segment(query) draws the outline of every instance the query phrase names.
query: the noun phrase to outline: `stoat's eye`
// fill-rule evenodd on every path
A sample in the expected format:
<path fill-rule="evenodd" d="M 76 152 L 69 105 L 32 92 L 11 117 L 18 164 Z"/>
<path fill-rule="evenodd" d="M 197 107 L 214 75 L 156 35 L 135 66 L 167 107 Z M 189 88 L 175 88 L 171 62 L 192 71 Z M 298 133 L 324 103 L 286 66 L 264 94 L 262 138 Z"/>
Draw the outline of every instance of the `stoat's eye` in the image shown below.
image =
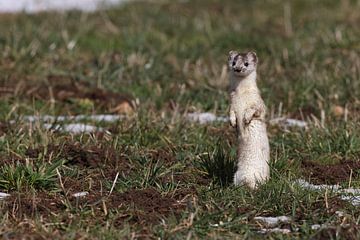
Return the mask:
<path fill-rule="evenodd" d="M 250 63 L 246 62 L 243 64 L 247 67 L 249 64 Z"/>
<path fill-rule="evenodd" d="M 235 66 L 236 62 L 234 61 L 232 64 L 232 66 Z"/>

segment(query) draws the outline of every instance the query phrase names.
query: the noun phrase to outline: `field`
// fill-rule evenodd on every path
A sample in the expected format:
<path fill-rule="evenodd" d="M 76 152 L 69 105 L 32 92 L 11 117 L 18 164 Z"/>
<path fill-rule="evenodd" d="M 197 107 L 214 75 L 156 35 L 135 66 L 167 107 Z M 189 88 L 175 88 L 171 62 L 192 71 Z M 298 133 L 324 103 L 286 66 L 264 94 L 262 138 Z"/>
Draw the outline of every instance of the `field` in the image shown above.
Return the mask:
<path fill-rule="evenodd" d="M 360 239 L 360 233 L 360 117 L 360 1 L 279 1 L 195 0 L 191 1 L 165 1 L 131 2 L 109 10 L 92 13 L 80 13 L 0 14 L 0 192 L 11 194 L 0 199 L 0 233 L 3 239 L 310 239 Z M 212 122 L 205 124 L 189 121 L 186 114 L 196 112 L 209 112 L 219 116 L 227 116 L 229 103 L 226 64 L 228 51 L 235 50 L 255 50 L 259 58 L 258 84 L 267 107 L 268 132 L 271 146 L 271 179 L 255 191 L 235 186 L 231 182 L 236 160 L 236 133 L 227 122 Z M 71 134 L 61 129 L 62 124 L 74 123 L 74 119 L 33 119 L 25 116 L 72 116 L 93 114 L 111 114 L 124 116 L 117 121 L 107 122 L 84 117 L 77 122 L 97 126 L 99 131 L 91 133 Z M 307 122 L 307 127 L 292 127 L 269 123 L 278 116 Z M 258 217 L 287 216 L 287 220 L 269 225 Z M 319 184 L 339 185 L 337 189 Z M 307 187 L 300 182 L 315 184 Z M 86 196 L 75 196 L 85 191 Z"/>

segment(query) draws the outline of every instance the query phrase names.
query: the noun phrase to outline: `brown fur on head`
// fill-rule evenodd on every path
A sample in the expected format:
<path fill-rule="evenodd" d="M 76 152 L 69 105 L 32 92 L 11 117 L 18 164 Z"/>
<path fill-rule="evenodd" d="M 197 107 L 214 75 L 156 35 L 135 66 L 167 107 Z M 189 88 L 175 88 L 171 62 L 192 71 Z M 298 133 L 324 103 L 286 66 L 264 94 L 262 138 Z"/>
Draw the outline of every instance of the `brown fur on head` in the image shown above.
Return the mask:
<path fill-rule="evenodd" d="M 240 53 L 236 51 L 230 51 L 229 53 L 228 64 L 229 70 L 233 72 L 236 76 L 245 77 L 247 76 L 254 71 L 256 71 L 258 60 L 257 56 L 255 52 Z"/>

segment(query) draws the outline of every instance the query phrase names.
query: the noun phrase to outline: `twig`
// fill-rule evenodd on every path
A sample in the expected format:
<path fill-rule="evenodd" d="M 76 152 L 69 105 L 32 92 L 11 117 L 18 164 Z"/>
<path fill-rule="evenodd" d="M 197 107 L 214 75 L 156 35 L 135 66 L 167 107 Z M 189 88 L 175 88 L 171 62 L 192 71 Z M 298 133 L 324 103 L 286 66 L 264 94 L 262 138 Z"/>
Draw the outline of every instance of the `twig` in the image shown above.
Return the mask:
<path fill-rule="evenodd" d="M 348 188 L 352 187 L 351 186 L 352 178 L 353 173 L 353 169 L 350 169 L 350 174 Z"/>
<path fill-rule="evenodd" d="M 60 186 L 64 194 L 65 198 L 66 201 L 69 207 L 72 208 L 71 204 L 67 196 L 67 193 L 63 183 L 61 175 L 58 169 L 56 169 L 57 174 L 59 179 Z"/>
<path fill-rule="evenodd" d="M 119 174 L 119 172 L 117 172 L 117 173 L 114 180 L 110 191 L 108 196 L 110 196 L 113 191 L 114 188 L 118 178 Z"/>

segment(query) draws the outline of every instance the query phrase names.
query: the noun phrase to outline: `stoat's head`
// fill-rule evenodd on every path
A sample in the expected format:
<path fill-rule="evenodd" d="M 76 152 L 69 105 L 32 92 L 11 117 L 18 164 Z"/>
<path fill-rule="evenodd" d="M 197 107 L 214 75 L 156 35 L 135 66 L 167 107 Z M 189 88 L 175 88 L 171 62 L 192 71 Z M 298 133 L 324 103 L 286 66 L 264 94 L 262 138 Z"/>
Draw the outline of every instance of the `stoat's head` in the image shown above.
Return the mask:
<path fill-rule="evenodd" d="M 236 52 L 238 51 L 230 51 L 229 54 L 228 62 L 229 70 L 235 74 L 236 76 L 245 77 L 249 75 L 251 73 L 256 70 L 258 59 L 255 52 L 241 53 Z"/>

